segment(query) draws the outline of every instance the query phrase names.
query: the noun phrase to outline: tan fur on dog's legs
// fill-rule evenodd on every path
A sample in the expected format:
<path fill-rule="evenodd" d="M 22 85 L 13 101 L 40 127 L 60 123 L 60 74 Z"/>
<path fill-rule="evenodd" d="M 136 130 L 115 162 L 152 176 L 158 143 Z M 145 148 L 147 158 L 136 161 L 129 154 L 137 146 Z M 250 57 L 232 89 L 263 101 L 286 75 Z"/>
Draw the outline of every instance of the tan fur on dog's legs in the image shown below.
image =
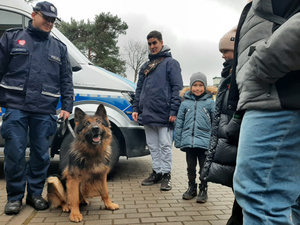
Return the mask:
<path fill-rule="evenodd" d="M 101 181 L 101 184 L 100 193 L 103 201 L 107 209 L 111 210 L 115 210 L 119 209 L 119 205 L 111 202 L 111 201 L 108 194 L 107 181 L 107 175 L 105 175 L 103 181 L 102 183 Z"/>
<path fill-rule="evenodd" d="M 70 221 L 77 222 L 81 222 L 83 218 L 82 214 L 80 212 L 79 206 L 80 202 L 79 195 L 79 189 L 80 183 L 78 179 L 74 179 L 70 176 L 68 176 L 67 179 L 67 198 L 68 206 L 70 210 L 70 215 L 69 217 Z"/>

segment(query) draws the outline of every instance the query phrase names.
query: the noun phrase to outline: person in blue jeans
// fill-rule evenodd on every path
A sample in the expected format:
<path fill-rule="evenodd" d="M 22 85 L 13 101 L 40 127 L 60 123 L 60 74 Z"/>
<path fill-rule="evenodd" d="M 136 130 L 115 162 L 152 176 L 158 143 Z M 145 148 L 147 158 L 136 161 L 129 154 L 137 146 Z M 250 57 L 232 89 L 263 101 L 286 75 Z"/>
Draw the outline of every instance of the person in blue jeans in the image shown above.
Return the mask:
<path fill-rule="evenodd" d="M 241 126 L 238 149 L 236 169 L 234 175 L 234 190 L 237 201 L 243 209 L 243 225 L 283 225 L 300 224 L 300 209 L 299 205 L 300 187 L 300 90 L 300 31 L 299 27 L 300 21 L 300 0 L 253 0 L 252 3 L 248 3 L 242 13 L 236 36 L 236 53 L 237 59 L 234 71 L 236 87 L 239 91 L 237 106 L 237 111 L 245 111 Z M 228 106 L 234 107 L 230 102 Z M 233 97 L 231 102 L 234 103 L 234 95 Z M 233 82 L 230 88 L 234 88 Z"/>
<path fill-rule="evenodd" d="M 207 150 L 209 146 L 210 140 L 212 121 L 215 108 L 215 103 L 212 97 L 212 94 L 207 91 L 207 79 L 204 73 L 196 72 L 190 78 L 190 87 L 182 89 L 181 94 L 183 100 L 178 111 L 175 129 L 175 147 L 179 148 L 186 153 L 187 170 L 188 180 L 188 190 L 183 194 L 182 198 L 186 200 L 192 199 L 197 195 L 196 172 L 197 160 L 200 168 L 199 175 L 200 175 L 203 168 Z M 200 179 L 199 189 L 199 193 L 196 200 L 197 203 L 205 203 L 207 200 L 207 182 Z"/>
<path fill-rule="evenodd" d="M 56 107 L 60 98 L 62 106 L 60 116 L 68 119 L 73 107 L 73 87 L 71 66 L 68 56 L 67 47 L 61 42 L 50 35 L 52 29 L 57 16 L 57 9 L 53 4 L 46 2 L 38 2 L 33 9 L 32 18 L 29 22 L 28 28 L 24 29 L 14 29 L 6 31 L 0 39 L 0 105 L 6 109 L 3 119 L 1 134 L 5 140 L 4 153 L 4 172 L 6 181 L 7 201 L 4 211 L 8 215 L 13 214 L 17 214 L 21 211 L 22 202 L 27 184 L 27 189 L 26 204 L 33 206 L 37 210 L 43 210 L 48 208 L 48 202 L 41 196 L 44 186 L 50 161 L 49 150 L 49 137 L 55 133 L 57 127 L 56 122 Z M 30 143 L 30 158 L 26 164 L 25 155 L 28 135 Z"/>

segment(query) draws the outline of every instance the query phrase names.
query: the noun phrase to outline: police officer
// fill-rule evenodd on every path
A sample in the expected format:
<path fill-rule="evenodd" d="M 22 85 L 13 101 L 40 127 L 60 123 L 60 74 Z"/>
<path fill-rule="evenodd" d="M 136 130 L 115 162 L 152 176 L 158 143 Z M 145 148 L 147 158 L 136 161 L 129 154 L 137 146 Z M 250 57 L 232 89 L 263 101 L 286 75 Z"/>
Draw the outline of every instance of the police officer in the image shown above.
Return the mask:
<path fill-rule="evenodd" d="M 27 191 L 26 204 L 33 206 L 37 210 L 43 210 L 48 208 L 48 204 L 46 200 L 41 197 L 45 182 L 50 161 L 49 152 L 49 137 L 55 133 L 56 127 L 56 107 L 61 96 L 61 117 L 68 118 L 73 109 L 73 92 L 72 73 L 67 51 L 67 47 L 61 42 L 50 35 L 52 29 L 57 16 L 57 10 L 54 5 L 46 1 L 36 4 L 31 15 L 32 16 L 27 29 L 18 29 L 10 30 L 4 33 L 0 40 L 0 105 L 6 109 L 3 119 L 1 134 L 5 140 L 4 155 L 5 153 L 4 167 L 7 195 L 7 203 L 4 210 L 6 214 L 19 214 L 21 207 L 26 185 L 27 183 Z M 27 164 L 25 160 L 25 154 L 28 132 L 30 143 L 30 157 Z"/>

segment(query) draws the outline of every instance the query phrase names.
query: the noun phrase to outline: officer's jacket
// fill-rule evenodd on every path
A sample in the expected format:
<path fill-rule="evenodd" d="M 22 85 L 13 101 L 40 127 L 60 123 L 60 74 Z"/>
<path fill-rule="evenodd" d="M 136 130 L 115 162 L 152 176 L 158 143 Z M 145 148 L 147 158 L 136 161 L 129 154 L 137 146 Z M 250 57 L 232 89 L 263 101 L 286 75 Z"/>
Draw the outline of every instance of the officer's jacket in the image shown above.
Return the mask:
<path fill-rule="evenodd" d="M 61 42 L 53 37 L 48 33 L 35 29 L 30 20 L 28 29 L 10 30 L 4 33 L 0 40 L 0 106 L 7 108 L 13 108 L 31 112 L 55 114 L 57 105 L 61 96 L 61 109 L 72 113 L 73 103 L 73 91 L 72 72 L 68 56 L 67 47 Z"/>

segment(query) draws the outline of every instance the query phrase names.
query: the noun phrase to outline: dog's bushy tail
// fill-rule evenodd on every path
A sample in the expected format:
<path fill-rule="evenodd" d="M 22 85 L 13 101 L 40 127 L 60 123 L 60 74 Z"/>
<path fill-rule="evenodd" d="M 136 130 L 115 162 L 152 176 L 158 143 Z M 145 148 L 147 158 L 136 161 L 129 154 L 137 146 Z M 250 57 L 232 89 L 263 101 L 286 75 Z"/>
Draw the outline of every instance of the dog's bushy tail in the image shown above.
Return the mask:
<path fill-rule="evenodd" d="M 62 183 L 58 177 L 56 176 L 51 176 L 47 178 L 47 197 L 50 204 L 51 208 L 56 208 L 65 204 L 66 202 L 66 192 L 64 187 Z"/>

